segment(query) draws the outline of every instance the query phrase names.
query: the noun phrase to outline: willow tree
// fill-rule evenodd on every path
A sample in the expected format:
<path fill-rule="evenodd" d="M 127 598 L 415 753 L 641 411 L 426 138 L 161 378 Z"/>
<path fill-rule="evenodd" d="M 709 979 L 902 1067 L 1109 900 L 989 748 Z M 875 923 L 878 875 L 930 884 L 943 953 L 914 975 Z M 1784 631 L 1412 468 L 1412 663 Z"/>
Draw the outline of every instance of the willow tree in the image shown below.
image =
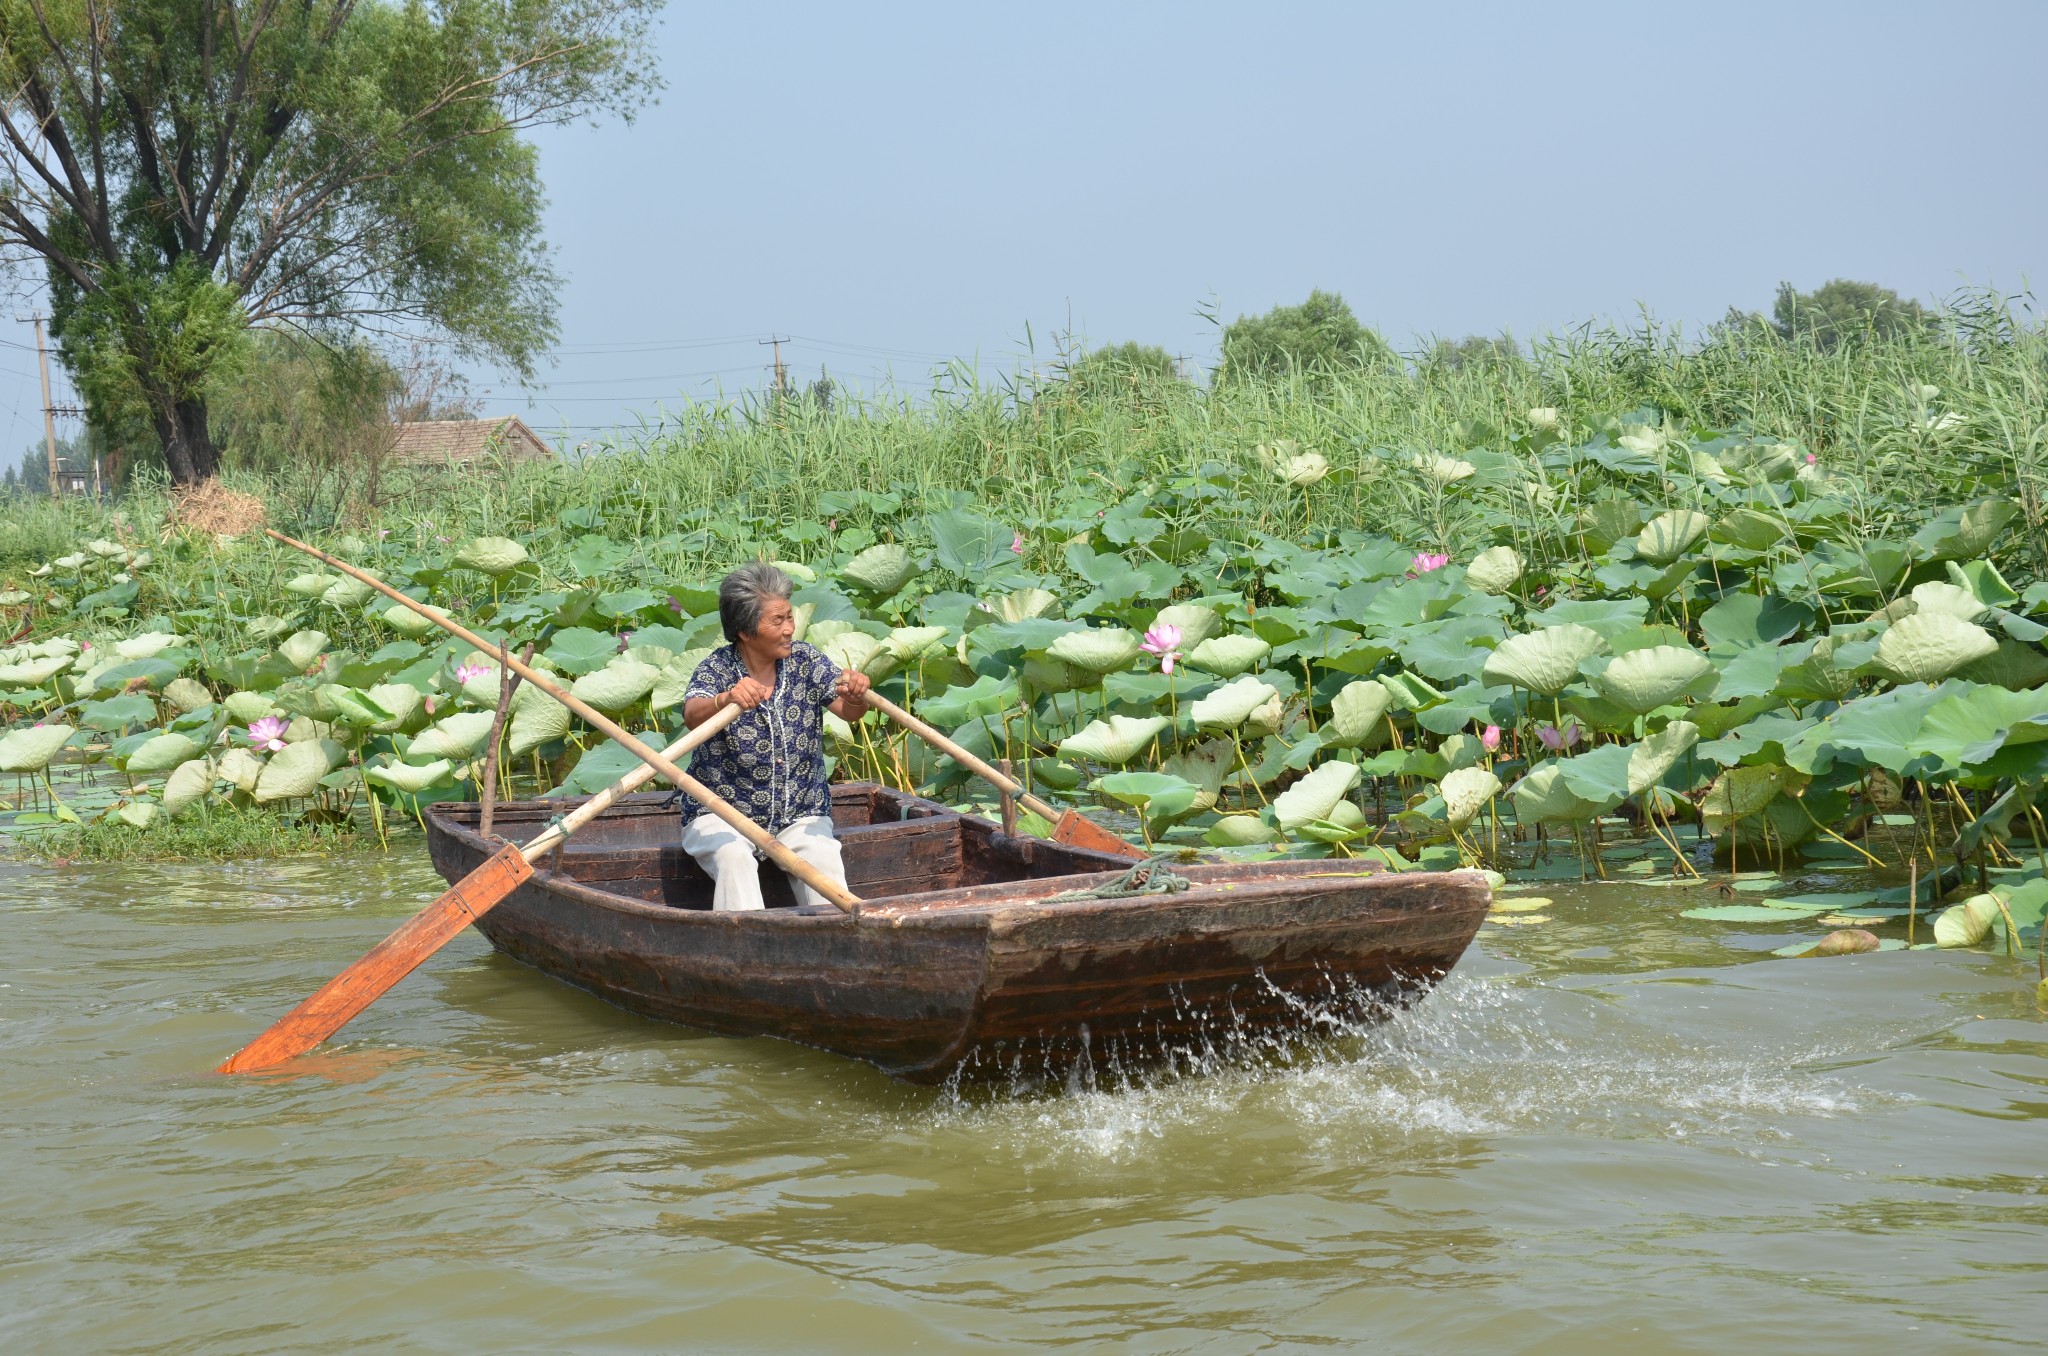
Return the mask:
<path fill-rule="evenodd" d="M 207 389 L 233 371 L 253 327 L 342 336 L 435 335 L 459 354 L 525 374 L 553 336 L 556 280 L 538 230 L 543 201 L 535 149 L 520 132 L 608 113 L 629 117 L 656 84 L 645 52 L 650 0 L 0 0 L 0 76 L 6 97 L 0 153 L 0 253 L 22 283 L 44 270 L 60 352 L 98 424 L 146 421 L 177 484 L 206 479 L 218 464 L 207 422 Z"/>

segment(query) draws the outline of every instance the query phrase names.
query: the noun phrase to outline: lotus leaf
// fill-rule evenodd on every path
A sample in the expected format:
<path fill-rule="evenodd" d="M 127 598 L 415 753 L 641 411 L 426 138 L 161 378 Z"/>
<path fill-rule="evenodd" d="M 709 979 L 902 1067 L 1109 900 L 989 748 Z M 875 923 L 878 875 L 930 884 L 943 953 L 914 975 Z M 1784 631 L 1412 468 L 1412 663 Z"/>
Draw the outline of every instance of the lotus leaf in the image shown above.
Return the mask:
<path fill-rule="evenodd" d="M 1002 622 L 1015 622 L 1042 616 L 1058 603 L 1057 596 L 1044 588 L 1030 587 L 1013 591 L 985 605 Z"/>
<path fill-rule="evenodd" d="M 622 656 L 605 667 L 576 679 L 570 690 L 573 695 L 602 711 L 621 711 L 647 697 L 660 675 L 660 670 L 650 665 Z"/>
<path fill-rule="evenodd" d="M 1996 653 L 1971 663 L 1958 671 L 1958 676 L 1980 683 L 1998 686 L 2014 691 L 2035 688 L 2048 683 L 2048 659 L 2037 646 L 2008 639 L 1999 641 Z"/>
<path fill-rule="evenodd" d="M 1089 674 L 1103 674 L 1127 668 L 1141 651 L 1141 637 L 1129 630 L 1120 628 L 1098 628 L 1062 634 L 1045 650 L 1048 656 Z"/>
<path fill-rule="evenodd" d="M 1577 677 L 1580 663 L 1605 649 L 1606 642 L 1594 630 L 1568 622 L 1541 630 L 1508 637 L 1488 655 L 1482 669 L 1482 681 L 1490 685 L 1521 687 L 1543 695 L 1555 696 Z"/>
<path fill-rule="evenodd" d="M 1216 636 L 1201 642 L 1187 654 L 1187 661 L 1191 666 L 1227 679 L 1246 673 L 1270 654 L 1273 646 L 1255 636 L 1235 634 Z"/>
<path fill-rule="evenodd" d="M 73 726 L 61 725 L 41 725 L 15 730 L 0 738 L 0 772 L 24 773 L 40 771 L 47 767 L 56 754 L 77 731 Z"/>
<path fill-rule="evenodd" d="M 227 750 L 221 757 L 216 769 L 218 778 L 229 782 L 244 792 L 253 792 L 260 778 L 263 768 L 263 760 L 246 748 L 235 747 Z"/>
<path fill-rule="evenodd" d="M 0 688 L 14 689 L 38 686 L 44 682 L 71 667 L 75 661 L 71 656 L 53 656 L 0 665 Z"/>
<path fill-rule="evenodd" d="M 1603 697 L 1639 716 L 1676 700 L 1689 687 L 1714 669 L 1708 658 L 1688 647 L 1661 645 L 1627 651 L 1612 660 L 1593 682 Z"/>
<path fill-rule="evenodd" d="M 1469 478 L 1477 473 L 1476 465 L 1467 460 L 1439 455 L 1417 455 L 1414 465 L 1428 478 L 1439 485 L 1447 485 Z"/>
<path fill-rule="evenodd" d="M 418 689 L 403 683 L 373 685 L 367 692 L 368 698 L 387 714 L 386 718 L 368 726 L 374 733 L 393 733 L 407 725 L 421 709 L 424 700 L 423 695 Z"/>
<path fill-rule="evenodd" d="M 1285 719 L 1284 699 L 1278 693 L 1249 713 L 1241 728 L 1243 734 L 1258 737 L 1278 734 Z"/>
<path fill-rule="evenodd" d="M 1753 551 L 1767 550 L 1788 538 L 1788 528 L 1780 520 L 1753 508 L 1738 508 L 1723 516 L 1712 528 L 1713 539 Z"/>
<path fill-rule="evenodd" d="M 1471 587 L 1490 595 L 1503 595 L 1522 577 L 1525 567 L 1522 557 L 1513 548 L 1506 546 L 1495 546 L 1480 552 L 1466 568 L 1466 578 Z"/>
<path fill-rule="evenodd" d="M 289 745 L 265 762 L 252 794 L 258 804 L 313 795 L 319 791 L 321 780 L 331 768 L 327 751 L 322 741 L 314 740 Z"/>
<path fill-rule="evenodd" d="M 313 666 L 327 649 L 329 638 L 326 633 L 316 630 L 300 630 L 278 645 L 277 651 L 291 667 L 302 672 Z"/>
<path fill-rule="evenodd" d="M 405 637 L 416 638 L 435 628 L 435 623 L 400 604 L 394 604 L 379 614 L 382 621 Z"/>
<path fill-rule="evenodd" d="M 1789 786 L 1800 780 L 1799 775 L 1783 765 L 1765 764 L 1731 768 L 1713 781 L 1701 802 L 1702 822 L 1711 836 L 1718 836 L 1734 823 L 1762 812 Z"/>
<path fill-rule="evenodd" d="M 1911 595 L 1915 615 L 1935 614 L 1952 616 L 1967 622 L 1979 621 L 1990 609 L 1970 591 L 1953 583 L 1938 581 L 1931 581 L 1914 586 Z"/>
<path fill-rule="evenodd" d="M 319 598 L 336 580 L 336 576 L 318 573 L 303 573 L 286 582 L 284 586 L 287 591 L 299 596 L 309 598 Z"/>
<path fill-rule="evenodd" d="M 1601 812 L 1603 807 L 1578 797 L 1565 782 L 1559 761 L 1550 761 L 1535 767 L 1517 781 L 1510 790 L 1517 822 L 1525 826 L 1546 822 L 1577 822 L 1591 819 Z"/>
<path fill-rule="evenodd" d="M 1320 765 L 1273 799 L 1272 805 L 1275 821 L 1284 832 L 1293 833 L 1312 821 L 1326 819 L 1359 781 L 1363 772 L 1357 764 L 1331 760 Z"/>
<path fill-rule="evenodd" d="M 1204 842 L 1217 847 L 1251 846 L 1273 842 L 1276 835 L 1272 827 L 1253 814 L 1235 814 L 1221 817 L 1205 831 Z"/>
<path fill-rule="evenodd" d="M 53 563 L 57 566 L 69 570 L 76 570 L 86 563 L 88 556 L 82 552 L 76 552 L 55 559 Z"/>
<path fill-rule="evenodd" d="M 1819 908 L 1780 908 L 1763 905 L 1746 905 L 1739 904 L 1701 907 L 1682 911 L 1683 917 L 1707 920 L 1733 922 L 1790 923 L 1817 916 L 1826 910 Z"/>
<path fill-rule="evenodd" d="M 1278 690 L 1267 682 L 1245 675 L 1233 680 L 1190 704 L 1190 716 L 1198 727 L 1216 729 L 1235 729 L 1244 724 L 1257 709 L 1280 697 Z"/>
<path fill-rule="evenodd" d="M 894 628 L 883 643 L 896 663 L 906 666 L 913 665 L 919 661 L 943 653 L 947 629 L 944 625 Z"/>
<path fill-rule="evenodd" d="M 252 639 L 265 640 L 290 632 L 293 628 L 291 622 L 284 618 L 266 614 L 251 619 L 244 624 L 244 630 Z"/>
<path fill-rule="evenodd" d="M 604 667 L 619 651 L 617 638 L 612 634 L 584 627 L 570 627 L 556 632 L 549 642 L 545 655 L 565 672 L 579 676 Z M 472 654 L 472 662 L 483 662 L 495 666 L 495 661 L 479 654 Z M 490 680 L 491 696 L 487 699 L 495 702 L 496 678 L 494 673 Z"/>
<path fill-rule="evenodd" d="M 1944 910 L 1934 920 L 1934 937 L 1937 945 L 1945 948 L 1969 947 L 1981 944 L 1991 933 L 2001 914 L 1996 897 L 1990 894 L 1978 894 Z"/>
<path fill-rule="evenodd" d="M 467 759 L 476 753 L 488 738 L 495 712 L 460 712 L 442 719 L 415 738 L 407 750 L 408 758 L 436 758 Z"/>
<path fill-rule="evenodd" d="M 1023 684 L 1034 693 L 1042 695 L 1055 695 L 1081 688 L 1090 676 L 1061 661 L 1043 656 L 1033 655 L 1026 658 L 1020 673 Z"/>
<path fill-rule="evenodd" d="M 1223 624 L 1221 616 L 1214 607 L 1198 603 L 1181 603 L 1163 608 L 1156 614 L 1148 629 L 1170 626 L 1178 629 L 1181 635 L 1180 646 L 1184 652 L 1191 650 L 1219 632 Z"/>
<path fill-rule="evenodd" d="M 1661 513 L 1647 523 L 1636 538 L 1636 553 L 1638 557 L 1658 565 L 1668 565 L 1675 562 L 1695 545 L 1708 531 L 1712 521 L 1704 514 L 1691 509 L 1675 509 Z"/>
<path fill-rule="evenodd" d="M 367 583 L 352 577 L 345 577 L 335 581 L 322 593 L 321 600 L 324 604 L 340 609 L 358 608 L 381 595 Z"/>
<path fill-rule="evenodd" d="M 1138 810 L 1152 825 L 1167 823 L 1198 810 L 1201 788 L 1176 775 L 1145 771 L 1128 771 L 1097 778 L 1092 788 Z"/>
<path fill-rule="evenodd" d="M 897 666 L 896 659 L 877 638 L 860 631 L 847 631 L 829 637 L 818 646 L 836 666 L 843 670 L 857 670 L 876 680 L 883 677 Z"/>
<path fill-rule="evenodd" d="M 1881 637 L 1876 660 L 1904 682 L 1934 683 L 1977 660 L 1984 659 L 1997 652 L 1997 643 L 1983 627 L 1944 613 L 1917 613 L 1895 622 Z"/>
<path fill-rule="evenodd" d="M 279 712 L 279 708 L 267 694 L 245 691 L 237 691 L 224 698 L 221 704 L 231 718 L 240 723 L 248 724 Z"/>
<path fill-rule="evenodd" d="M 526 549 L 518 542 L 504 536 L 479 536 L 466 543 L 453 557 L 452 564 L 494 576 L 502 576 L 527 563 L 530 557 Z"/>
<path fill-rule="evenodd" d="M 394 763 L 369 769 L 365 774 L 367 780 L 410 794 L 417 794 L 433 786 L 450 780 L 455 766 L 446 758 L 439 758 L 425 765 Z"/>
<path fill-rule="evenodd" d="M 214 764 L 205 758 L 195 758 L 182 763 L 166 778 L 160 796 L 161 808 L 166 816 L 174 819 L 185 809 L 201 800 L 211 792 L 216 780 Z"/>
<path fill-rule="evenodd" d="M 1137 757 L 1169 723 L 1165 717 L 1136 718 L 1113 715 L 1104 720 L 1093 720 L 1076 733 L 1061 741 L 1058 747 L 1062 757 L 1086 759 L 1093 762 L 1122 765 Z"/>
<path fill-rule="evenodd" d="M 1232 771 L 1236 755 L 1235 747 L 1229 741 L 1211 739 L 1185 748 L 1163 761 L 1160 770 L 1180 777 L 1196 785 L 1200 791 L 1194 809 L 1206 811 L 1214 807 L 1223 785 Z"/>
<path fill-rule="evenodd" d="M 1447 773 L 1439 785 L 1439 793 L 1444 802 L 1446 819 L 1455 829 L 1467 825 L 1501 789 L 1500 779 L 1491 770 L 1475 767 L 1464 767 Z"/>
<path fill-rule="evenodd" d="M 1628 793 L 1632 796 L 1641 794 L 1663 780 L 1682 756 L 1698 742 L 1700 732 L 1697 726 L 1688 721 L 1674 720 L 1657 733 L 1629 747 L 1627 770 Z"/>
<path fill-rule="evenodd" d="M 202 747 L 198 742 L 181 733 L 162 733 L 149 739 L 128 756 L 125 769 L 131 777 L 146 776 L 169 771 L 199 754 Z"/>
<path fill-rule="evenodd" d="M 841 577 L 860 590 L 875 597 L 886 597 L 895 593 L 909 580 L 914 570 L 914 561 L 909 551 L 900 544 L 888 543 L 872 546 L 855 555 L 841 570 Z"/>
<path fill-rule="evenodd" d="M 1377 732 L 1381 721 L 1393 704 L 1393 694 L 1383 684 L 1370 680 L 1359 680 L 1347 684 L 1332 698 L 1330 715 L 1321 731 L 1326 745 L 1336 747 L 1355 747 L 1365 742 Z"/>
<path fill-rule="evenodd" d="M 202 683 L 187 677 L 180 677 L 167 684 L 163 690 L 163 695 L 167 703 L 181 713 L 190 713 L 211 704 L 213 700 L 212 694 Z"/>
<path fill-rule="evenodd" d="M 115 810 L 115 817 L 125 824 L 137 829 L 146 829 L 160 815 L 159 807 L 154 803 L 146 801 L 135 801 L 121 806 Z"/>
<path fill-rule="evenodd" d="M 332 725 L 328 722 L 302 715 L 293 718 L 283 737 L 287 743 L 324 740 L 332 734 Z"/>
<path fill-rule="evenodd" d="M 116 642 L 112 650 L 124 660 L 138 660 L 152 657 L 164 650 L 179 645 L 182 639 L 174 634 L 159 632 L 144 632 Z"/>
<path fill-rule="evenodd" d="M 554 700 L 546 700 L 515 712 L 510 720 L 507 747 L 509 756 L 520 757 L 545 744 L 565 738 L 569 733 L 571 722 L 569 709 Z"/>

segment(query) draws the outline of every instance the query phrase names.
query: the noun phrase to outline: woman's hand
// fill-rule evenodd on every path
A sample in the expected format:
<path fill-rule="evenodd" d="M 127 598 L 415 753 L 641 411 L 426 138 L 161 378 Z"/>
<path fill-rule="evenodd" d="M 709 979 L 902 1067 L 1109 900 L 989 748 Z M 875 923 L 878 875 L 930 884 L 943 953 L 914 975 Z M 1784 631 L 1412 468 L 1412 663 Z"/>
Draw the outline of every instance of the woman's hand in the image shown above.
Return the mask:
<path fill-rule="evenodd" d="M 873 685 L 868 676 L 860 671 L 851 669 L 841 671 L 835 683 L 836 701 L 832 704 L 834 713 L 848 720 L 856 719 L 867 710 L 865 695 Z"/>
<path fill-rule="evenodd" d="M 729 701 L 744 711 L 751 711 L 772 696 L 773 689 L 768 685 L 750 676 L 741 679 L 726 694 Z"/>

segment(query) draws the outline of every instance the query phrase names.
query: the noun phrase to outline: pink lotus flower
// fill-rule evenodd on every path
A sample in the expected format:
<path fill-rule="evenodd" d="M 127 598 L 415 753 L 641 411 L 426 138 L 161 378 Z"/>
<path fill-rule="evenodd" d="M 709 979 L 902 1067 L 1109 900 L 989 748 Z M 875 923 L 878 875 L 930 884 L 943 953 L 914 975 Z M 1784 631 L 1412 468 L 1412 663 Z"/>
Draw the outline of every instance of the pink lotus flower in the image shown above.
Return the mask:
<path fill-rule="evenodd" d="M 424 697 L 423 705 L 424 711 L 429 715 L 434 714 L 437 706 L 437 698 L 431 695 Z"/>
<path fill-rule="evenodd" d="M 683 610 L 679 600 L 671 596 L 667 601 L 667 606 L 669 610 L 679 613 Z"/>
<path fill-rule="evenodd" d="M 1497 752 L 1501 743 L 1502 735 L 1499 725 L 1489 724 L 1484 729 L 1481 735 L 1482 747 L 1489 753 Z"/>
<path fill-rule="evenodd" d="M 491 670 L 488 666 L 480 663 L 465 663 L 456 667 L 455 676 L 457 683 L 465 685 L 473 680 L 488 676 Z"/>
<path fill-rule="evenodd" d="M 289 721 L 277 716 L 267 716 L 248 724 L 247 731 L 253 747 L 270 752 L 280 751 L 286 747 L 283 737 L 289 727 Z"/>
<path fill-rule="evenodd" d="M 1805 456 L 1805 461 L 1807 465 L 1812 465 L 1817 464 L 1818 459 L 1815 453 L 1809 451 Z"/>
<path fill-rule="evenodd" d="M 1556 753 L 1568 750 L 1576 745 L 1582 737 L 1582 731 L 1576 719 L 1568 720 L 1562 729 L 1547 723 L 1539 726 L 1536 731 L 1539 740 L 1547 751 Z"/>
<path fill-rule="evenodd" d="M 1147 630 L 1140 648 L 1160 657 L 1162 672 L 1171 675 L 1180 656 L 1177 648 L 1184 636 L 1180 628 L 1169 623 L 1160 623 Z"/>
<path fill-rule="evenodd" d="M 388 537 L 391 530 L 387 528 L 383 529 L 378 529 L 378 539 L 381 541 Z"/>
<path fill-rule="evenodd" d="M 1020 532 L 1013 533 L 1013 539 L 1010 548 L 1013 553 L 1020 556 L 1025 553 L 1025 540 Z"/>
<path fill-rule="evenodd" d="M 1442 568 L 1450 563 L 1450 557 L 1446 554 L 1422 552 L 1413 557 L 1408 575 L 1411 578 Z"/>
<path fill-rule="evenodd" d="M 631 641 L 632 631 L 628 630 L 621 633 L 619 637 L 619 643 L 618 648 L 620 653 L 624 653 L 630 646 Z"/>

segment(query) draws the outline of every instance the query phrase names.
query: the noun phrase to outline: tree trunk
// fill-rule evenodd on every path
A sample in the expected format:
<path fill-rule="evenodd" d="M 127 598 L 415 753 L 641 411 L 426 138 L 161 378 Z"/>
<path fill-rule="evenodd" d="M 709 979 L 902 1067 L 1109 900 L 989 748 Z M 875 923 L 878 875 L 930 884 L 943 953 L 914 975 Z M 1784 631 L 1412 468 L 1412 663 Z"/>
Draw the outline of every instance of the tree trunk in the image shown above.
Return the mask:
<path fill-rule="evenodd" d="M 208 429 L 206 404 L 203 398 L 188 398 L 171 403 L 166 413 L 160 404 L 153 422 L 173 485 L 180 486 L 195 485 L 214 476 L 218 468 L 218 456 Z"/>

